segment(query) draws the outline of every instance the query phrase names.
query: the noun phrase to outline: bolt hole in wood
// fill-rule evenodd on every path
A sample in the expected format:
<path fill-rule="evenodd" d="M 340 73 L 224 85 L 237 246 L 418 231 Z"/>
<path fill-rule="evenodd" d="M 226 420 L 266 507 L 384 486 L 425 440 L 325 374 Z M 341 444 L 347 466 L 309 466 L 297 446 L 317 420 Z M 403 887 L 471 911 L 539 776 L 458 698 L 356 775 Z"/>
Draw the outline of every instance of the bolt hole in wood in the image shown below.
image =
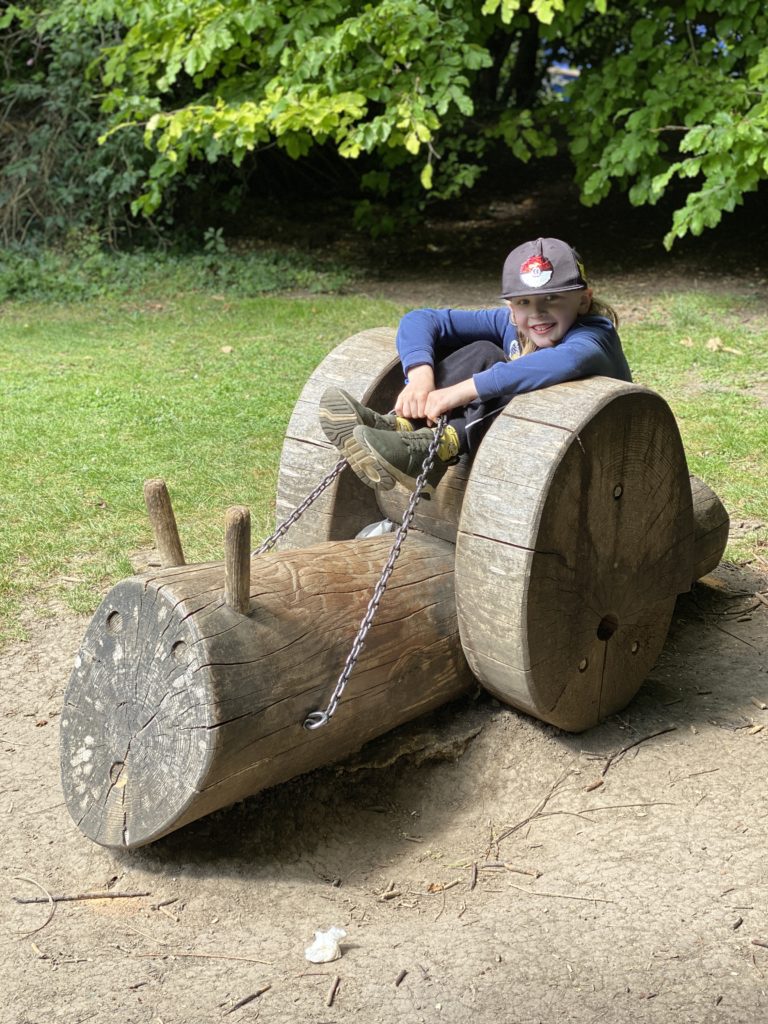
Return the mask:
<path fill-rule="evenodd" d="M 619 625 L 617 617 L 612 614 L 608 614 L 600 622 L 597 629 L 597 636 L 600 641 L 609 641 L 616 631 Z"/>
<path fill-rule="evenodd" d="M 630 649 L 632 654 L 635 655 L 639 652 L 640 647 L 640 643 L 638 641 L 634 641 L 632 644 Z"/>
<path fill-rule="evenodd" d="M 116 635 L 122 630 L 122 617 L 119 611 L 113 611 L 106 617 L 106 629 L 109 634 Z"/>
<path fill-rule="evenodd" d="M 182 640 L 174 643 L 171 649 L 172 658 L 178 662 L 183 661 L 186 655 L 187 649 L 187 643 Z"/>
<path fill-rule="evenodd" d="M 622 496 L 623 492 L 623 487 L 621 484 L 617 484 L 613 490 L 613 496 L 616 501 Z"/>
<path fill-rule="evenodd" d="M 588 667 L 589 663 L 588 658 L 583 658 L 579 664 L 578 668 L 581 673 L 585 672 Z"/>

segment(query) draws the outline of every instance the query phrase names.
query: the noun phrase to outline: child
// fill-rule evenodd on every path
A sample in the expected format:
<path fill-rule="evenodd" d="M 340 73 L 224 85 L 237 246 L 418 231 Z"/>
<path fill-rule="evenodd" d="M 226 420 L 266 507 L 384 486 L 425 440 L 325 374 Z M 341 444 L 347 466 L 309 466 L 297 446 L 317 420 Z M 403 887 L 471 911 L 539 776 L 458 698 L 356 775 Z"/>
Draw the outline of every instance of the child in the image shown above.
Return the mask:
<path fill-rule="evenodd" d="M 518 245 L 507 257 L 502 272 L 502 297 L 506 307 L 480 310 L 422 309 L 409 312 L 400 322 L 396 342 L 407 382 L 396 400 L 394 413 L 383 415 L 365 407 L 339 388 L 328 388 L 320 401 L 320 422 L 327 437 L 344 452 L 357 476 L 369 486 L 389 489 L 399 482 L 412 491 L 435 432 L 432 426 L 443 413 L 448 419 L 427 484 L 433 488 L 462 453 L 474 453 L 494 417 L 515 395 L 566 381 L 599 375 L 630 381 L 632 377 L 616 330 L 617 318 L 613 310 L 594 298 L 578 253 L 564 242 L 550 237 Z"/>

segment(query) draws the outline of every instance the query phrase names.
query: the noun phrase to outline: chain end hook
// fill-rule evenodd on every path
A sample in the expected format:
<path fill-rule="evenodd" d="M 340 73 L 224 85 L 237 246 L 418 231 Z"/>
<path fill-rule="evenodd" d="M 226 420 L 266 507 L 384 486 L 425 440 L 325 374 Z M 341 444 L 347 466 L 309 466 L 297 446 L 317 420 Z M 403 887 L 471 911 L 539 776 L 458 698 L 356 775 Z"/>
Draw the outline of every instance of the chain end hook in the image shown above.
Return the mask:
<path fill-rule="evenodd" d="M 327 724 L 331 715 L 324 711 L 316 711 L 309 714 L 303 723 L 303 728 L 309 731 L 315 730 Z"/>

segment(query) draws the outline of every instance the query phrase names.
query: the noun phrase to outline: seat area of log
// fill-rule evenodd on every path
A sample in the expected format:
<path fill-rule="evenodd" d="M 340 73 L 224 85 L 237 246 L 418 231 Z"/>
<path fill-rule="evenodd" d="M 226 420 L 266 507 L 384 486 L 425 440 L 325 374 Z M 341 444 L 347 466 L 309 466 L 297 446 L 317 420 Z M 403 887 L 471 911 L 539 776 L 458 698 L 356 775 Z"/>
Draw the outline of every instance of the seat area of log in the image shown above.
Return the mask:
<path fill-rule="evenodd" d="M 353 754 L 369 740 L 464 693 L 475 684 L 462 651 L 457 622 L 453 546 L 418 534 L 404 549 L 335 716 L 319 731 L 307 731 L 302 725 L 308 713 L 325 706 L 342 669 L 390 547 L 390 537 L 327 543 L 295 551 L 274 552 L 252 558 L 247 610 L 242 614 L 225 602 L 225 565 L 221 562 L 164 569 L 125 580 L 109 591 L 86 632 L 65 696 L 61 722 L 61 767 L 63 791 L 70 814 L 86 836 L 105 846 L 135 849 L 201 816 L 302 773 Z"/>
<path fill-rule="evenodd" d="M 463 504 L 457 540 L 456 581 L 460 631 L 470 666 L 486 688 L 510 704 L 568 731 L 582 731 L 625 706 L 638 690 L 663 646 L 676 597 L 691 586 L 694 532 L 690 481 L 678 428 L 669 407 L 657 394 L 638 386 L 604 378 L 594 378 L 518 396 L 495 421 L 476 456 Z"/>

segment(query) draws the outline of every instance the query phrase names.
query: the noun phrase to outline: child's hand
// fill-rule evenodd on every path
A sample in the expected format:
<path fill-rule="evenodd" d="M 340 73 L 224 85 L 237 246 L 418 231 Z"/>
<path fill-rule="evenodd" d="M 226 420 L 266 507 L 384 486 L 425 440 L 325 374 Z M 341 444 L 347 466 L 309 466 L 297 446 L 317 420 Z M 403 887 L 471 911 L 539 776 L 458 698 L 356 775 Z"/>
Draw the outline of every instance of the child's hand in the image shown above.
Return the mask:
<path fill-rule="evenodd" d="M 464 407 L 477 398 L 478 394 L 473 379 L 469 379 L 448 387 L 432 391 L 427 398 L 424 415 L 430 423 L 435 423 L 442 414 L 450 412 L 455 409 Z"/>
<path fill-rule="evenodd" d="M 433 368 L 426 363 L 409 369 L 408 374 L 408 382 L 397 398 L 395 405 L 395 411 L 398 415 L 411 419 L 425 419 L 427 399 L 435 387 Z"/>

